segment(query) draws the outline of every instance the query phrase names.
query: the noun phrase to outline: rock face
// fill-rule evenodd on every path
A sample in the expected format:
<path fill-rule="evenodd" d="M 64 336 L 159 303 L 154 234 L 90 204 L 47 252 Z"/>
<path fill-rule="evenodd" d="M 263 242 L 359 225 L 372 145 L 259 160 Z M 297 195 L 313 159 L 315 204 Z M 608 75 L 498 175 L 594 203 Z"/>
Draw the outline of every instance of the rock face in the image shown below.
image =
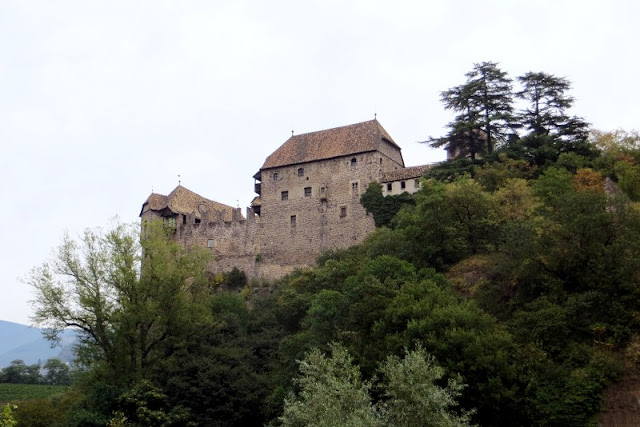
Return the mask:
<path fill-rule="evenodd" d="M 399 188 L 410 193 L 418 190 L 414 180 L 424 172 L 425 167 L 405 168 L 400 148 L 376 120 L 346 126 L 293 136 L 269 156 L 254 177 L 257 196 L 243 217 L 240 210 L 205 198 L 179 185 L 168 195 L 153 194 L 144 202 L 140 215 L 143 221 L 160 219 L 175 227 L 175 240 L 186 246 L 197 245 L 208 248 L 216 255 L 211 267 L 212 272 L 230 271 L 234 266 L 245 272 L 248 278 L 272 280 L 299 268 L 313 265 L 318 255 L 329 249 L 345 248 L 361 242 L 375 227 L 373 219 L 359 202 L 360 196 L 372 181 L 393 183 L 392 177 L 397 175 Z"/>
<path fill-rule="evenodd" d="M 598 424 L 601 426 L 614 427 L 640 426 L 640 374 L 635 370 L 627 370 L 620 381 L 616 384 L 608 388 L 604 395 L 604 410 Z"/>

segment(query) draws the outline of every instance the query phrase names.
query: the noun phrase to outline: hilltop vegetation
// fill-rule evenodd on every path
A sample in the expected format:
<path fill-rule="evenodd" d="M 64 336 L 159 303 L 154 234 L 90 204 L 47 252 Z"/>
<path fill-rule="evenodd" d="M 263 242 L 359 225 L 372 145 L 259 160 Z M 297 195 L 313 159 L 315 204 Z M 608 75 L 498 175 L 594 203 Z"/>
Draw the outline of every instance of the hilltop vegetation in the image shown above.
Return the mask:
<path fill-rule="evenodd" d="M 370 185 L 362 200 L 380 227 L 361 245 L 322 255 L 316 268 L 298 271 L 273 284 L 269 293 L 254 293 L 250 284 L 239 292 L 219 291 L 219 280 L 205 274 L 208 252 L 195 248 L 189 251 L 172 242 L 162 224 L 150 223 L 141 237 L 136 227 L 118 226 L 108 231 L 90 230 L 79 240 L 65 239 L 53 261 L 33 271 L 30 281 L 37 293 L 36 320 L 55 336 L 66 327 L 75 327 L 81 334 L 79 361 L 85 372 L 72 389 L 61 425 L 177 425 L 330 425 L 333 421 L 351 425 L 542 425 L 584 426 L 594 423 L 601 409 L 602 391 L 626 369 L 636 367 L 640 360 L 638 328 L 640 263 L 640 136 L 630 132 L 584 132 L 585 122 L 566 113 L 567 81 L 555 81 L 555 93 L 565 96 L 560 117 L 555 107 L 539 120 L 532 116 L 517 129 L 511 118 L 478 106 L 489 97 L 471 97 L 451 128 L 458 152 L 475 155 L 431 168 L 418 193 L 382 201 L 379 186 Z M 477 72 L 465 84 L 448 94 L 482 94 Z"/>

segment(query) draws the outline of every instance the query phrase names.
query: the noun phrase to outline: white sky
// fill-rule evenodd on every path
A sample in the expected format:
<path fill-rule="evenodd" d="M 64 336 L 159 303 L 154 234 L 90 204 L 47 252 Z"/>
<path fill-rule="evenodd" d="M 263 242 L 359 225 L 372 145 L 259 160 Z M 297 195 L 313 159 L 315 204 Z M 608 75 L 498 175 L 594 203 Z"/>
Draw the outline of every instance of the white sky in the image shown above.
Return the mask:
<path fill-rule="evenodd" d="M 570 79 L 576 101 L 573 111 L 600 129 L 637 129 L 640 61 L 638 52 L 640 4 L 637 0 L 439 1 L 157 1 L 0 1 L 0 140 L 4 206 L 0 211 L 2 243 L 0 247 L 0 319 L 29 324 L 31 290 L 17 279 L 45 260 L 67 229 L 74 236 L 87 227 L 106 226 L 116 214 L 123 221 L 137 221 L 142 203 L 152 190 L 167 195 L 177 184 L 179 173 L 185 186 L 204 196 L 234 206 L 247 206 L 253 196 L 253 176 L 268 155 L 294 132 L 303 133 L 372 119 L 376 111 L 380 122 L 401 147 L 407 166 L 442 160 L 445 154 L 415 142 L 440 135 L 451 116 L 439 102 L 439 92 L 462 83 L 475 62 L 495 61 L 514 78 L 528 71 L 543 71 Z"/>

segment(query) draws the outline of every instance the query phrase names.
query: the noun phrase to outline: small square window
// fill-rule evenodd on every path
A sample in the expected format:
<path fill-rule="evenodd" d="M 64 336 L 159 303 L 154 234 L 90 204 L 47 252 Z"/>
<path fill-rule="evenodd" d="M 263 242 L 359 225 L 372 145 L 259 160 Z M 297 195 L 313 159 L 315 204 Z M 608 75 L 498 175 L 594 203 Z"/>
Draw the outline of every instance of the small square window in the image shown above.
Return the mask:
<path fill-rule="evenodd" d="M 292 228 L 295 227 L 296 227 L 296 215 L 291 215 L 290 219 L 290 223 Z"/>
<path fill-rule="evenodd" d="M 194 221 L 195 224 L 199 224 L 201 223 L 201 219 L 199 218 L 195 218 Z"/>
<path fill-rule="evenodd" d="M 284 201 L 288 200 L 288 191 L 282 191 L 281 194 L 281 200 Z"/>
<path fill-rule="evenodd" d="M 405 189 L 406 187 L 406 183 L 405 181 L 401 181 L 401 189 Z"/>
<path fill-rule="evenodd" d="M 304 190 L 304 197 L 311 197 L 312 195 L 312 187 L 305 187 Z"/>
<path fill-rule="evenodd" d="M 299 177 L 303 177 L 304 175 L 304 168 L 299 168 L 297 171 L 298 178 Z"/>
<path fill-rule="evenodd" d="M 347 207 L 345 206 L 341 206 L 340 209 L 340 217 L 346 217 L 347 215 Z"/>
<path fill-rule="evenodd" d="M 207 243 L 207 247 L 210 248 L 214 248 L 215 244 L 214 240 L 212 239 L 208 239 Z"/>
<path fill-rule="evenodd" d="M 386 187 L 388 192 L 392 191 L 392 183 L 387 183 L 387 186 Z"/>

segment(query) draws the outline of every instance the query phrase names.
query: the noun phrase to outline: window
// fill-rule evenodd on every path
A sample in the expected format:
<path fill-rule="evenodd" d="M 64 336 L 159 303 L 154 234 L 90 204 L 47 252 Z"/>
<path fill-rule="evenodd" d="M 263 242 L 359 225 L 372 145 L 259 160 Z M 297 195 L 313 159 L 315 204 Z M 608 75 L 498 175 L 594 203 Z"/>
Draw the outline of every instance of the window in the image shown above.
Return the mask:
<path fill-rule="evenodd" d="M 296 227 L 296 215 L 291 215 L 290 220 L 291 227 L 294 228 Z"/>
<path fill-rule="evenodd" d="M 297 171 L 298 178 L 299 177 L 303 177 L 304 175 L 304 168 L 299 168 Z"/>
<path fill-rule="evenodd" d="M 186 224 L 187 220 L 186 222 L 186 215 L 182 215 L 182 223 L 183 225 Z"/>
<path fill-rule="evenodd" d="M 387 183 L 386 187 L 388 192 L 392 191 L 392 183 Z"/>
<path fill-rule="evenodd" d="M 282 191 L 281 194 L 281 200 L 284 201 L 288 200 L 288 191 Z"/>
<path fill-rule="evenodd" d="M 195 218 L 194 222 L 195 224 L 199 224 L 201 223 L 201 219 L 199 218 Z"/>
<path fill-rule="evenodd" d="M 358 192 L 358 182 L 352 182 L 351 184 L 352 188 L 352 192 L 353 194 L 357 194 Z"/>
<path fill-rule="evenodd" d="M 212 239 L 208 239 L 207 243 L 207 247 L 210 248 L 214 248 L 215 244 L 214 240 Z"/>
<path fill-rule="evenodd" d="M 401 189 L 405 189 L 406 187 L 406 183 L 405 181 L 401 181 Z"/>
<path fill-rule="evenodd" d="M 379 162 L 381 165 L 383 161 L 382 157 L 380 157 Z"/>
<path fill-rule="evenodd" d="M 325 188 L 323 185 L 320 189 L 320 194 L 323 195 L 325 194 Z"/>
<path fill-rule="evenodd" d="M 312 195 L 312 187 L 305 187 L 304 190 L 304 197 L 311 197 Z"/>
<path fill-rule="evenodd" d="M 353 167 L 357 165 L 357 159 L 355 157 L 350 160 L 350 166 Z"/>
<path fill-rule="evenodd" d="M 341 206 L 340 209 L 340 217 L 342 218 L 347 216 L 347 207 L 345 206 Z"/>
<path fill-rule="evenodd" d="M 415 179 L 414 183 L 414 187 L 417 188 L 421 187 L 420 186 L 420 181 L 419 179 Z"/>
<path fill-rule="evenodd" d="M 272 177 L 274 181 L 277 181 L 279 176 L 277 172 L 274 172 Z"/>

